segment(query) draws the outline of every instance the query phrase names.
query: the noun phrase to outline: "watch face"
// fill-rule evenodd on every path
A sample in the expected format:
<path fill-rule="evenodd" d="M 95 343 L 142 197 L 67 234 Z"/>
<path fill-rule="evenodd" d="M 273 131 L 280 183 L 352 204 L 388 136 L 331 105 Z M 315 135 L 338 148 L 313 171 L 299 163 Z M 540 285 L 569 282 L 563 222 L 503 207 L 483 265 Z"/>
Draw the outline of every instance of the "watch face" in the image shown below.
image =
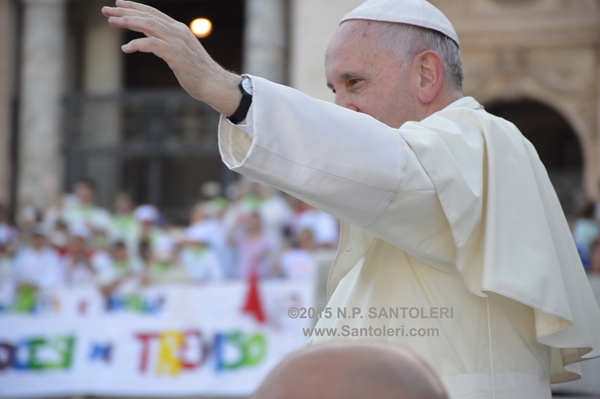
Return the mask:
<path fill-rule="evenodd" d="M 241 84 L 243 88 L 248 94 L 252 95 L 253 93 L 253 91 L 252 82 L 250 78 L 246 76 L 245 75 L 242 79 Z"/>

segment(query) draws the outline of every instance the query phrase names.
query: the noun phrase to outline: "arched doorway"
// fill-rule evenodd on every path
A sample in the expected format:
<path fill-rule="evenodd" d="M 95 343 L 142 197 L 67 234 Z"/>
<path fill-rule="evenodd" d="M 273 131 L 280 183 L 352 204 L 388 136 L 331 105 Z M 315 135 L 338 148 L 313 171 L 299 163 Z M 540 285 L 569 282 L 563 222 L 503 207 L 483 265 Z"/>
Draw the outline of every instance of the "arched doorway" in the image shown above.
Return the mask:
<path fill-rule="evenodd" d="M 548 172 L 550 178 L 558 195 L 565 214 L 570 215 L 575 213 L 578 198 L 581 194 L 582 180 L 583 157 L 579 141 L 573 129 L 567 120 L 559 113 L 550 107 L 538 101 L 527 99 L 517 101 L 505 102 L 493 102 L 486 105 L 486 110 L 491 113 L 514 123 L 528 140 L 532 142 Z"/>

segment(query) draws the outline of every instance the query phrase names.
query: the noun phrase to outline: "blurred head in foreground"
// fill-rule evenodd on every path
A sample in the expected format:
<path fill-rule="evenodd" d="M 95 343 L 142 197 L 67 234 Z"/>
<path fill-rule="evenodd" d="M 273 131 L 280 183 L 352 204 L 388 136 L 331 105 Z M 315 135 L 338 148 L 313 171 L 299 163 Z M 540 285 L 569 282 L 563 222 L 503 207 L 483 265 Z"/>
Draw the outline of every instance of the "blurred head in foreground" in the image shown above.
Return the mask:
<path fill-rule="evenodd" d="M 274 368 L 250 399 L 376 399 L 448 399 L 441 382 L 432 369 L 413 352 L 404 347 L 382 343 L 362 342 L 364 343 L 333 343 L 315 346 L 301 350 L 290 355 Z"/>

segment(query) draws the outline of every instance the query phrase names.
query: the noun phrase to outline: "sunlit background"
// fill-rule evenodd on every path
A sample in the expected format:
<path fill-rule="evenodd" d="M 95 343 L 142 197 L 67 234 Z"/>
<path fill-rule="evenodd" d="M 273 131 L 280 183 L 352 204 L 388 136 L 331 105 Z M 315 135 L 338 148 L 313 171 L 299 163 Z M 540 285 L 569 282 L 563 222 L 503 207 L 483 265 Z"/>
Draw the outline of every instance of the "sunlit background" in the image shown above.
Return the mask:
<path fill-rule="evenodd" d="M 327 271 L 337 246 L 337 222 L 327 215 L 258 183 L 242 179 L 223 165 L 218 152 L 216 129 L 219 115 L 185 93 L 166 64 L 151 54 L 123 54 L 119 47 L 142 34 L 110 28 L 99 9 L 110 2 L 91 0 L 0 0 L 0 339 L 0 397 L 69 395 L 100 396 L 246 396 L 283 355 L 304 345 L 301 328 L 312 321 L 292 320 L 283 311 L 291 306 L 322 306 Z M 464 94 L 474 96 L 488 111 L 515 123 L 536 148 L 552 180 L 572 229 L 596 294 L 600 294 L 600 253 L 597 202 L 600 196 L 600 0 L 434 0 L 453 23 L 460 38 L 465 71 Z M 211 55 L 227 70 L 260 76 L 290 85 L 324 101 L 334 99 L 325 86 L 323 54 L 342 16 L 360 4 L 358 0 L 159 0 L 146 2 L 187 25 Z M 45 247 L 54 247 L 59 253 L 56 270 L 48 274 L 55 257 L 33 258 L 24 250 L 37 239 Z M 572 393 L 600 393 L 600 379 L 587 379 L 555 388 Z M 14 264 L 27 265 L 24 276 L 14 272 Z M 599 363 L 590 363 L 588 372 L 600 373 Z"/>

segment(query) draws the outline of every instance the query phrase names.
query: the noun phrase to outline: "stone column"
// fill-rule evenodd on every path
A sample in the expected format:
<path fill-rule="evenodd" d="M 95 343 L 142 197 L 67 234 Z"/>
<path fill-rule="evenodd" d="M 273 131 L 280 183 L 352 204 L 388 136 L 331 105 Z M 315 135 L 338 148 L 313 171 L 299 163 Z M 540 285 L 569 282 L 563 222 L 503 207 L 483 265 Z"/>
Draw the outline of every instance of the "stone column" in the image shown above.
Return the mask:
<path fill-rule="evenodd" d="M 10 135 L 12 127 L 13 104 L 12 103 L 15 88 L 14 81 L 15 72 L 14 63 L 15 47 L 14 49 L 15 29 L 15 22 L 16 14 L 11 0 L 0 0 L 0 203 L 7 204 L 10 198 L 9 191 L 9 186 L 11 170 L 10 159 Z"/>
<path fill-rule="evenodd" d="M 85 104 L 84 113 L 85 122 L 83 136 L 84 143 L 91 147 L 110 147 L 118 145 L 120 141 L 120 107 L 118 102 L 114 99 L 120 92 L 122 88 L 122 66 L 123 54 L 120 48 L 123 30 L 112 28 L 100 12 L 102 5 L 112 5 L 112 2 L 96 1 L 90 5 L 86 20 L 83 49 L 83 91 L 92 100 Z M 120 185 L 119 159 L 114 155 L 99 157 L 91 157 L 87 158 L 85 174 L 96 182 L 97 188 L 97 202 L 106 207 L 111 207 Z"/>
<path fill-rule="evenodd" d="M 64 0 L 24 0 L 21 79 L 20 96 L 19 147 L 18 206 L 32 205 L 44 209 L 50 200 L 47 188 L 50 184 L 56 187 L 62 180 L 62 151 L 61 147 L 62 125 L 62 106 L 61 101 L 64 96 L 66 59 L 66 21 Z"/>
<path fill-rule="evenodd" d="M 278 83 L 286 83 L 287 68 L 286 63 L 286 46 L 287 42 L 286 21 L 286 0 L 246 0 L 246 8 L 244 46 L 244 61 L 243 72 L 262 77 Z"/>

